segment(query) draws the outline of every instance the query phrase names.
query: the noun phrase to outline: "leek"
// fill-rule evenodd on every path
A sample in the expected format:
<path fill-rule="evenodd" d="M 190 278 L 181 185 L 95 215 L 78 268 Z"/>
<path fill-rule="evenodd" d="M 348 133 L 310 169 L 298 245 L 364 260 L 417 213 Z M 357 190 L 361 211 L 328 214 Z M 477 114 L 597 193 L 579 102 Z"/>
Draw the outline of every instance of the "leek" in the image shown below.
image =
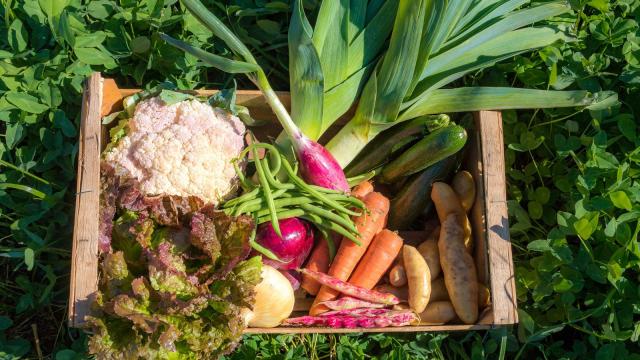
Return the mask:
<path fill-rule="evenodd" d="M 326 146 L 343 167 L 347 166 L 364 147 L 371 140 L 382 131 L 400 122 L 429 114 L 463 111 L 584 106 L 591 107 L 604 98 L 615 101 L 615 95 L 596 96 L 584 91 L 552 91 L 506 88 L 465 88 L 443 89 L 447 85 L 471 72 L 486 68 L 513 56 L 549 45 L 557 41 L 572 41 L 562 30 L 548 26 L 531 27 L 534 23 L 569 12 L 570 8 L 565 3 L 553 2 L 518 10 L 529 2 L 525 0 L 471 0 L 427 1 L 401 0 L 398 10 L 388 50 L 383 56 L 388 66 L 378 66 L 367 81 L 355 115 Z M 413 64 L 405 60 L 414 58 L 414 48 L 401 45 L 406 36 L 412 36 L 407 30 L 407 22 L 411 22 L 416 26 L 412 30 L 421 29 L 419 54 Z M 421 27 L 407 15 L 405 9 L 418 4 L 428 13 Z M 403 89 L 407 70 L 396 72 L 403 64 L 412 66 L 411 82 L 404 92 L 388 92 L 390 88 Z M 396 108 L 381 105 L 401 103 L 396 114 Z"/>

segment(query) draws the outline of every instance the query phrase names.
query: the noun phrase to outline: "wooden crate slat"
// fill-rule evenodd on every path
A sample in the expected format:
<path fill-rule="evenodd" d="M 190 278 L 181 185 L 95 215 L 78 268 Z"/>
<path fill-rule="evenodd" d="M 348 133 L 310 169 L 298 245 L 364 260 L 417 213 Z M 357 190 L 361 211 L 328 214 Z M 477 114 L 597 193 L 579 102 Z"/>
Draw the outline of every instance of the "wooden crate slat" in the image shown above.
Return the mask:
<path fill-rule="evenodd" d="M 100 111 L 102 102 L 103 80 L 99 73 L 94 73 L 86 82 L 82 105 L 82 117 L 80 129 L 77 177 L 76 203 L 72 249 L 72 268 L 70 280 L 69 321 L 71 326 L 80 326 L 84 321 L 85 315 L 89 314 L 91 302 L 98 286 L 98 249 L 99 215 L 100 169 L 101 133 Z"/>
<path fill-rule="evenodd" d="M 370 328 L 340 329 L 323 327 L 288 327 L 266 328 L 248 328 L 244 330 L 244 334 L 298 334 L 321 333 L 333 333 L 337 334 L 358 333 L 395 333 L 418 332 L 431 332 L 454 331 L 485 330 L 492 329 L 494 326 L 486 324 L 476 324 L 472 325 L 425 325 L 400 327 Z"/>
<path fill-rule="evenodd" d="M 493 308 L 494 324 L 512 324 L 517 323 L 517 301 L 515 289 L 515 281 L 512 252 L 509 231 L 507 205 L 503 131 L 501 113 L 493 111 L 482 111 L 477 114 L 480 134 L 481 139 L 484 189 L 486 234 L 487 238 L 490 276 L 491 282 L 490 286 Z"/>

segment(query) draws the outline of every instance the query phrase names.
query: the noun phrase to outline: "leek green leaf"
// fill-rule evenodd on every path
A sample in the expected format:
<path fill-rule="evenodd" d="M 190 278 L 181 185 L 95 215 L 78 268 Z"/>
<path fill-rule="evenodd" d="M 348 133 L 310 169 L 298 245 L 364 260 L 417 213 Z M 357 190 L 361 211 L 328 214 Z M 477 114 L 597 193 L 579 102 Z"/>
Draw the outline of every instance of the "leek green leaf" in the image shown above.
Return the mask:
<path fill-rule="evenodd" d="M 192 15 L 200 21 L 204 25 L 217 37 L 224 41 L 224 42 L 230 49 L 244 58 L 246 62 L 257 63 L 249 50 L 235 34 L 227 27 L 198 0 L 181 0 L 182 4 L 190 11 Z"/>
<path fill-rule="evenodd" d="M 339 83 L 349 75 L 347 66 L 349 49 L 349 26 L 351 22 L 349 4 L 350 0 L 340 0 L 333 15 L 333 20 L 326 34 L 323 45 L 318 50 L 325 78 L 325 83 L 328 89 Z"/>
<path fill-rule="evenodd" d="M 553 91 L 499 87 L 463 87 L 465 88 L 443 89 L 433 90 L 430 95 L 423 98 L 401 114 L 398 121 L 402 121 L 429 114 L 486 110 L 510 109 L 547 108 L 585 106 L 591 105 L 594 96 L 585 91 Z"/>
<path fill-rule="evenodd" d="M 321 134 L 323 107 L 324 79 L 320 60 L 312 41 L 312 29 L 305 15 L 300 0 L 295 0 L 288 36 L 289 44 L 289 62 L 291 97 L 291 115 L 293 120 L 307 137 L 317 140 Z"/>

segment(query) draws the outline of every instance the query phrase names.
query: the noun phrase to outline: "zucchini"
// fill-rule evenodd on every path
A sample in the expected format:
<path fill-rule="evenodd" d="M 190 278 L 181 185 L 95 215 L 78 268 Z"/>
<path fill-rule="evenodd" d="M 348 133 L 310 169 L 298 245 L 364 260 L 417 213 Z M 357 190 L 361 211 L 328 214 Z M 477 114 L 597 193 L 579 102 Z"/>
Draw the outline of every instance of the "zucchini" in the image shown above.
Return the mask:
<path fill-rule="evenodd" d="M 394 154 L 399 154 L 414 144 L 430 131 L 449 124 L 449 116 L 445 114 L 423 116 L 395 126 L 381 133 L 361 151 L 355 159 L 345 169 L 345 173 L 347 177 L 352 177 L 369 172 L 387 163 L 392 158 Z"/>
<path fill-rule="evenodd" d="M 425 170 L 408 178 L 405 185 L 402 189 L 391 201 L 388 223 L 388 228 L 392 230 L 408 230 L 415 219 L 422 215 L 427 208 L 433 204 L 430 196 L 432 184 L 437 181 L 443 181 L 451 174 L 457 162 L 457 156 L 453 155 L 444 159 L 429 167 Z"/>
<path fill-rule="evenodd" d="M 425 137 L 403 153 L 397 158 L 383 167 L 380 177 L 381 183 L 393 183 L 402 178 L 418 172 L 456 153 L 462 149 L 466 142 L 467 138 L 467 133 L 463 127 L 456 125 L 452 125 L 446 127 L 440 128 Z"/>

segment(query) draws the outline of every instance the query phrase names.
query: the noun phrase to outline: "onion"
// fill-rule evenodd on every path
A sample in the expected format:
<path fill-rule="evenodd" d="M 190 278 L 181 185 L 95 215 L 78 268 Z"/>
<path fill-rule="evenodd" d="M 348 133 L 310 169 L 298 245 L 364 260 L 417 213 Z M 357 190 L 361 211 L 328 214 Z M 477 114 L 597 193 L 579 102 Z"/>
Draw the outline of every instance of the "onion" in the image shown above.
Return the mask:
<path fill-rule="evenodd" d="M 270 223 L 265 223 L 259 226 L 256 238 L 256 242 L 269 250 L 281 260 L 281 262 L 269 259 L 263 257 L 263 262 L 268 265 L 281 270 L 286 270 L 295 269 L 301 266 L 309 254 L 314 244 L 314 233 L 310 224 L 303 220 L 296 218 L 279 220 L 279 226 L 283 237 L 278 236 Z"/>
<path fill-rule="evenodd" d="M 261 274 L 262 280 L 255 288 L 256 293 L 253 311 L 246 311 L 244 315 L 249 327 L 276 327 L 292 313 L 295 300 L 294 292 L 288 279 L 277 270 L 267 265 L 263 265 Z"/>

